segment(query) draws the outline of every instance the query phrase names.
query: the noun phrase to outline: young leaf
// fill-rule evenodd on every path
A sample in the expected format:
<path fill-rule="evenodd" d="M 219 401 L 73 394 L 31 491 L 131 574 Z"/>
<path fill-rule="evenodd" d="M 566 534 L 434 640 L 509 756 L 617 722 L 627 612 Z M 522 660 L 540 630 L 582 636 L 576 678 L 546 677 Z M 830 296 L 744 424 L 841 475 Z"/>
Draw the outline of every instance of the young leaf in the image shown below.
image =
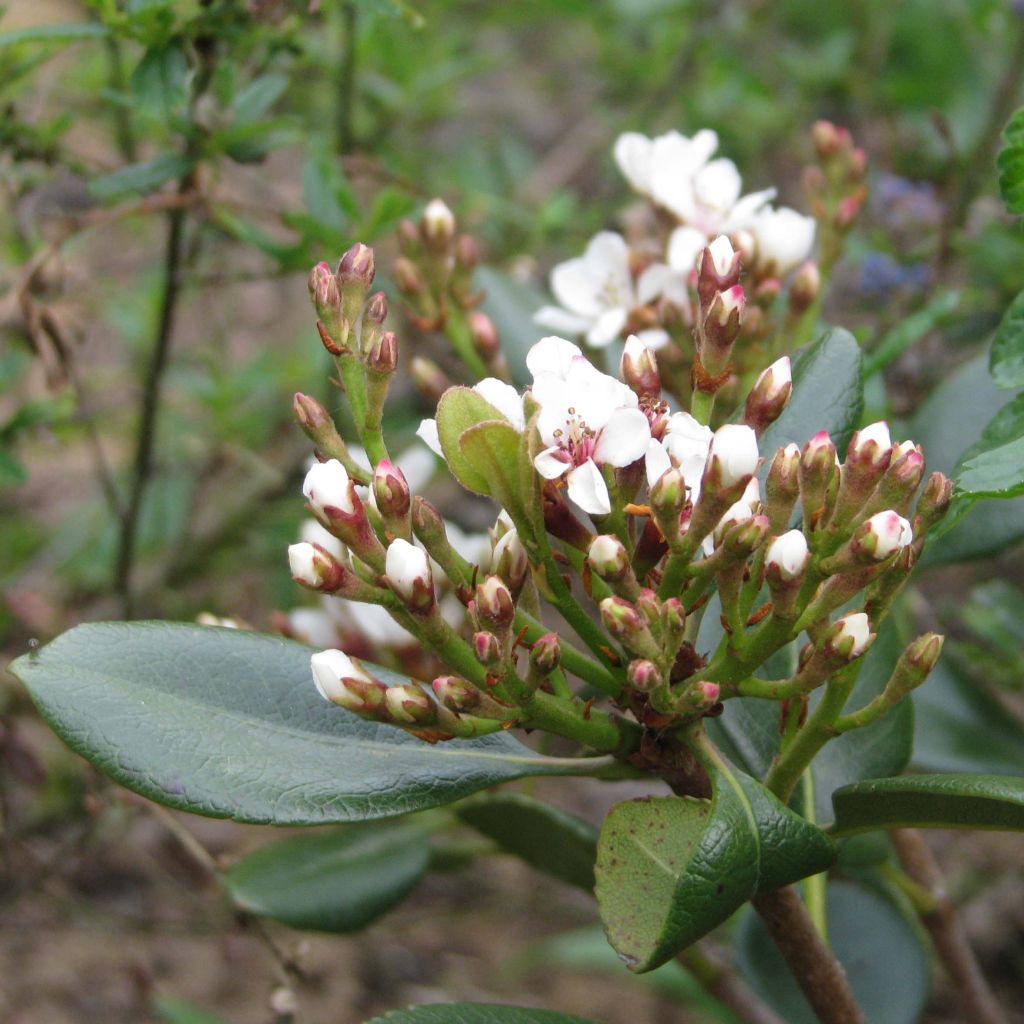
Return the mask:
<path fill-rule="evenodd" d="M 618 804 L 609 812 L 601 832 L 598 847 L 596 896 L 609 941 L 630 969 L 639 972 L 654 969 L 725 921 L 759 890 L 777 888 L 826 869 L 835 858 L 834 844 L 817 828 L 800 818 L 751 778 L 721 770 L 712 772 L 713 797 L 710 801 L 684 797 L 651 797 Z"/>
<path fill-rule="evenodd" d="M 92 22 L 40 25 L 12 31 L 0 33 L 0 50 L 26 42 L 51 43 L 67 43 L 87 39 L 105 38 L 111 31 L 104 25 Z"/>
<path fill-rule="evenodd" d="M 589 891 L 594 889 L 594 865 L 597 853 L 598 831 L 586 822 L 541 801 L 517 793 L 495 793 L 483 795 L 458 805 L 456 810 L 461 820 L 492 840 L 505 850 L 518 856 L 532 866 L 563 881 Z"/>
<path fill-rule="evenodd" d="M 373 1019 L 365 1024 L 598 1024 L 596 1022 L 575 1016 L 549 1011 L 503 1005 L 462 1003 L 458 1004 L 437 1004 L 413 1007 L 403 1010 L 395 1011 Z"/>
<path fill-rule="evenodd" d="M 150 161 L 129 165 L 109 174 L 94 179 L 87 185 L 93 196 L 104 202 L 112 202 L 133 193 L 144 194 L 151 192 L 168 181 L 181 178 L 195 167 L 195 160 L 180 154 L 167 154 Z"/>
<path fill-rule="evenodd" d="M 915 1024 L 919 1019 L 930 987 L 931 961 L 917 932 L 891 903 L 870 890 L 844 882 L 828 886 L 827 913 L 829 942 L 846 971 L 856 999 L 870 1024 Z M 817 1024 L 818 1019 L 804 998 L 774 943 L 768 936 L 755 913 L 748 912 L 742 917 L 736 938 L 739 968 L 748 982 L 787 1024 Z"/>
<path fill-rule="evenodd" d="M 868 781 L 841 788 L 834 793 L 835 823 L 833 835 L 847 835 L 879 829 L 898 828 L 937 828 L 1024 831 L 1024 779 L 1017 777 L 951 774 L 947 775 L 912 775 Z"/>
<path fill-rule="evenodd" d="M 436 418 L 440 444 L 452 473 L 461 484 L 469 490 L 485 496 L 490 496 L 490 482 L 485 472 L 478 470 L 463 452 L 460 442 L 463 434 L 469 428 L 485 422 L 504 422 L 504 418 L 497 409 L 471 388 L 458 386 L 451 388 L 442 396 L 438 404 Z"/>
<path fill-rule="evenodd" d="M 233 901 L 241 908 L 256 915 L 271 918 L 295 928 L 338 933 L 358 932 L 401 902 L 418 882 L 427 868 L 429 853 L 426 830 L 415 824 L 399 826 L 356 826 L 320 834 L 295 836 L 261 847 L 234 866 L 224 879 Z"/>
<path fill-rule="evenodd" d="M 1024 107 L 1015 112 L 1004 130 L 1005 143 L 998 156 L 997 160 L 1000 193 L 1009 212 L 1018 215 L 1024 214 Z"/>
<path fill-rule="evenodd" d="M 307 825 L 352 822 L 388 817 L 453 802 L 483 788 L 534 774 L 588 774 L 587 759 L 543 758 L 504 732 L 472 741 L 427 744 L 393 727 L 362 720 L 318 697 L 309 674 L 310 648 L 280 638 L 185 624 L 132 622 L 81 625 L 12 664 L 11 670 L 24 682 L 44 717 L 66 743 L 114 780 L 157 802 L 195 813 L 253 823 Z M 385 668 L 369 669 L 387 683 L 408 681 Z"/>
<path fill-rule="evenodd" d="M 514 520 L 521 523 L 529 520 L 529 513 L 520 488 L 521 475 L 519 469 L 521 435 L 511 424 L 504 420 L 480 423 L 468 428 L 460 435 L 459 446 L 465 460 L 480 477 L 486 480 L 489 495 L 511 514 Z"/>
<path fill-rule="evenodd" d="M 1024 386 L 1024 291 L 1014 299 L 1004 314 L 993 340 L 990 358 L 990 368 L 993 380 L 999 388 L 1019 388 Z"/>
<path fill-rule="evenodd" d="M 190 71 L 188 60 L 179 40 L 172 41 L 146 51 L 131 75 L 130 85 L 133 94 L 141 107 L 149 112 L 166 120 L 183 108 L 188 98 Z"/>

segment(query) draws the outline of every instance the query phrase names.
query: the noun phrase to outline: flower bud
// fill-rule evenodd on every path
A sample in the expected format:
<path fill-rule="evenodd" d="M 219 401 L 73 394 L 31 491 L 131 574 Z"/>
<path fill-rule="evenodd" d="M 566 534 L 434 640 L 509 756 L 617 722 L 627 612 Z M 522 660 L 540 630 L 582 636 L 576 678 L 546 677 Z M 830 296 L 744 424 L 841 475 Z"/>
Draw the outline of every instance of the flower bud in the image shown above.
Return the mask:
<path fill-rule="evenodd" d="M 399 222 L 396 232 L 397 240 L 400 251 L 405 257 L 414 256 L 421 251 L 421 238 L 419 229 L 409 218 L 404 218 Z"/>
<path fill-rule="evenodd" d="M 766 570 L 776 576 L 778 580 L 786 583 L 795 581 L 803 576 L 810 559 L 807 541 L 802 531 L 793 528 L 775 539 L 768 548 L 766 556 Z"/>
<path fill-rule="evenodd" d="M 848 132 L 838 127 L 830 121 L 822 119 L 814 124 L 811 131 L 812 141 L 819 159 L 823 161 L 828 161 L 838 154 L 848 143 Z"/>
<path fill-rule="evenodd" d="M 431 683 L 431 687 L 438 701 L 442 706 L 455 713 L 471 710 L 479 704 L 480 698 L 480 692 L 460 678 L 448 675 L 435 678 Z"/>
<path fill-rule="evenodd" d="M 543 675 L 549 674 L 557 668 L 560 662 L 560 644 L 558 635 L 552 632 L 543 635 L 534 642 L 530 649 L 530 661 L 532 666 Z"/>
<path fill-rule="evenodd" d="M 785 356 L 778 360 L 761 373 L 750 392 L 746 401 L 743 422 L 759 434 L 778 418 L 788 403 L 792 390 L 791 363 L 789 357 Z"/>
<path fill-rule="evenodd" d="M 630 568 L 629 554 L 620 540 L 615 535 L 601 535 L 594 538 L 588 551 L 587 560 L 594 573 L 602 579 L 609 581 L 621 580 Z"/>
<path fill-rule="evenodd" d="M 806 528 L 813 530 L 817 528 L 823 517 L 825 503 L 837 473 L 837 456 L 835 447 L 826 431 L 822 431 L 815 435 L 805 444 L 800 461 L 800 489 L 804 523 Z"/>
<path fill-rule="evenodd" d="M 479 248 L 475 240 L 471 235 L 463 234 L 456 239 L 455 248 L 455 260 L 456 268 L 465 276 L 470 276 L 480 262 Z"/>
<path fill-rule="evenodd" d="M 770 466 L 765 485 L 765 511 L 768 516 L 774 531 L 781 532 L 788 526 L 794 506 L 799 495 L 800 457 L 800 448 L 794 444 L 789 444 L 784 448 L 777 450 Z"/>
<path fill-rule="evenodd" d="M 441 369 L 437 364 L 430 360 L 420 356 L 415 356 L 412 360 L 410 370 L 413 381 L 417 388 L 429 403 L 435 406 L 446 391 L 453 386 L 453 382 Z"/>
<path fill-rule="evenodd" d="M 474 655 L 479 662 L 486 667 L 490 667 L 499 664 L 503 658 L 500 641 L 493 633 L 485 631 L 477 631 L 473 637 Z"/>
<path fill-rule="evenodd" d="M 308 471 L 303 484 L 303 492 L 315 514 L 330 519 L 330 509 L 337 510 L 347 515 L 356 514 L 356 500 L 353 485 L 345 469 L 337 459 L 331 459 L 325 462 L 314 464 Z"/>
<path fill-rule="evenodd" d="M 512 526 L 494 544 L 491 559 L 491 572 L 503 579 L 508 586 L 514 598 L 518 596 L 525 582 L 529 569 L 528 554 L 519 538 L 518 531 Z"/>
<path fill-rule="evenodd" d="M 319 545 L 307 542 L 301 542 L 288 546 L 289 567 L 293 578 L 299 583 L 309 588 L 326 593 L 333 593 L 341 587 L 346 571 L 332 554 Z"/>
<path fill-rule="evenodd" d="M 632 603 L 620 597 L 612 596 L 601 601 L 600 606 L 601 617 L 605 626 L 612 635 L 621 640 L 625 640 L 635 634 L 642 632 L 646 629 L 646 624 L 642 616 Z"/>
<path fill-rule="evenodd" d="M 387 688 L 385 695 L 385 706 L 392 720 L 398 724 L 428 724 L 436 719 L 436 706 L 418 685 L 396 685 Z"/>
<path fill-rule="evenodd" d="M 423 293 L 425 289 L 425 284 L 418 268 L 412 261 L 405 257 L 398 257 L 394 262 L 391 269 L 392 277 L 400 293 L 407 298 L 413 298 Z"/>
<path fill-rule="evenodd" d="M 892 443 L 887 423 L 878 421 L 854 433 L 847 450 L 846 464 L 853 463 L 879 471 L 888 466 L 892 455 Z"/>
<path fill-rule="evenodd" d="M 801 265 L 793 276 L 789 289 L 789 305 L 792 312 L 798 314 L 805 312 L 817 299 L 821 289 L 821 277 L 818 265 L 815 261 L 809 260 Z"/>
<path fill-rule="evenodd" d="M 409 487 L 405 477 L 401 470 L 388 460 L 381 460 L 375 469 L 371 485 L 374 502 L 382 517 L 386 528 L 392 532 L 404 535 L 408 539 L 411 499 Z"/>
<path fill-rule="evenodd" d="M 319 652 L 311 656 L 311 668 L 314 682 L 318 692 L 323 699 L 347 706 L 355 700 L 361 704 L 358 697 L 345 685 L 345 680 L 360 680 L 368 683 L 373 681 L 356 659 L 351 659 L 342 651 L 334 649 Z"/>
<path fill-rule="evenodd" d="M 707 466 L 704 477 L 704 487 L 714 486 L 721 490 L 731 488 L 748 479 L 756 472 L 759 460 L 756 434 L 748 425 L 726 424 L 718 429 L 712 437 Z"/>
<path fill-rule="evenodd" d="M 634 599 L 634 605 L 646 621 L 648 625 L 656 628 L 660 626 L 662 615 L 662 604 L 655 591 L 649 588 L 642 588 Z"/>
<path fill-rule="evenodd" d="M 338 265 L 337 274 L 339 285 L 343 287 L 348 284 L 361 286 L 364 291 L 368 290 L 374 279 L 375 273 L 375 259 L 373 249 L 361 243 L 356 243 L 344 253 Z"/>
<path fill-rule="evenodd" d="M 740 267 L 740 254 L 734 251 L 730 240 L 725 236 L 718 236 L 701 253 L 697 261 L 697 287 L 701 310 L 706 312 L 710 307 L 716 294 L 737 284 L 739 279 Z"/>
<path fill-rule="evenodd" d="M 885 510 L 874 515 L 860 526 L 851 540 L 851 548 L 856 556 L 864 560 L 881 561 L 902 549 L 912 542 L 913 534 L 910 523 L 904 518 L 891 510 Z"/>
<path fill-rule="evenodd" d="M 341 298 L 336 277 L 327 263 L 321 261 L 312 270 L 308 279 L 308 286 L 318 317 L 332 328 L 341 312 Z"/>
<path fill-rule="evenodd" d="M 652 661 L 645 659 L 637 659 L 629 663 L 627 670 L 627 680 L 630 687 L 641 692 L 649 692 L 662 684 L 664 680 L 661 672 Z"/>
<path fill-rule="evenodd" d="M 659 399 L 661 392 L 661 381 L 655 353 L 640 342 L 636 335 L 630 334 L 626 341 L 620 365 L 621 377 L 639 398 Z"/>
<path fill-rule="evenodd" d="M 410 609 L 420 612 L 428 612 L 434 605 L 434 596 L 432 574 L 428 557 L 422 549 L 401 538 L 396 538 L 389 546 L 386 553 L 385 568 L 385 580 Z"/>
<path fill-rule="evenodd" d="M 375 374 L 386 376 L 393 374 L 397 368 L 398 356 L 398 348 L 397 337 L 394 332 L 387 331 L 382 333 L 375 341 L 367 354 L 366 364 L 368 369 Z"/>
<path fill-rule="evenodd" d="M 472 310 L 467 317 L 471 341 L 475 349 L 488 364 L 501 352 L 499 335 L 493 320 L 485 313 L 479 310 Z"/>
<path fill-rule="evenodd" d="M 850 230 L 855 222 L 865 199 L 863 191 L 842 197 L 838 203 L 832 223 L 838 232 L 846 232 Z"/>
<path fill-rule="evenodd" d="M 363 312 L 363 317 L 364 323 L 381 324 L 385 321 L 388 313 L 388 303 L 386 294 L 382 291 L 376 291 L 367 302 Z"/>
<path fill-rule="evenodd" d="M 943 518 L 948 511 L 952 500 L 953 485 L 950 479 L 939 471 L 931 474 L 926 482 L 916 508 L 917 529 L 921 537 Z"/>
<path fill-rule="evenodd" d="M 941 634 L 929 633 L 918 638 L 907 647 L 903 656 L 921 683 L 929 675 L 939 660 L 943 648 L 944 638 Z"/>
<path fill-rule="evenodd" d="M 719 684 L 708 681 L 700 681 L 693 685 L 692 690 L 695 701 L 699 708 L 710 708 L 717 704 L 720 698 L 721 689 Z"/>
<path fill-rule="evenodd" d="M 709 372 L 720 372 L 724 369 L 727 358 L 739 334 L 746 307 L 746 296 L 742 286 L 736 285 L 724 291 L 716 293 L 711 302 L 706 316 L 703 322 L 703 339 L 706 343 L 701 349 L 702 360 Z"/>
<path fill-rule="evenodd" d="M 824 644 L 827 655 L 846 661 L 852 661 L 866 651 L 874 638 L 868 616 L 861 611 L 845 615 L 834 623 L 827 633 Z"/>
<path fill-rule="evenodd" d="M 477 617 L 482 624 L 499 631 L 507 630 L 512 624 L 515 614 L 515 605 L 510 590 L 504 581 L 498 575 L 489 575 L 483 582 L 477 585 L 475 595 L 475 608 Z"/>
<path fill-rule="evenodd" d="M 428 203 L 423 211 L 420 223 L 421 236 L 429 247 L 435 250 L 443 250 L 449 245 L 454 237 L 456 225 L 454 216 L 448 206 L 439 198 L 435 198 Z"/>
<path fill-rule="evenodd" d="M 677 645 L 683 638 L 686 622 L 685 610 L 680 600 L 675 597 L 671 597 L 662 602 L 662 629 L 667 642 L 667 646 L 671 647 Z"/>

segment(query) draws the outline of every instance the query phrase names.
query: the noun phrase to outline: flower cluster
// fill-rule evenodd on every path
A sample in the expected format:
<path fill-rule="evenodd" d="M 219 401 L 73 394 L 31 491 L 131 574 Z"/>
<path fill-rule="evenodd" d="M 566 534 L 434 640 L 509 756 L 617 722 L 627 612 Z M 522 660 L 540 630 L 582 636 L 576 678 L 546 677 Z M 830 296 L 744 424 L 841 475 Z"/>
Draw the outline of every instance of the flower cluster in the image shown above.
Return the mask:
<path fill-rule="evenodd" d="M 494 500 L 499 515 L 486 543 L 468 547 L 419 490 L 423 483 L 392 460 L 367 397 L 382 377 L 360 340 L 335 355 L 368 459 L 364 465 L 345 447 L 322 405 L 297 395 L 295 414 L 319 451 L 302 488 L 314 521 L 288 555 L 295 579 L 347 612 L 330 612 L 332 626 L 360 621 L 359 607 L 388 622 L 394 642 L 431 652 L 431 683 L 385 684 L 356 643 L 314 655 L 312 672 L 320 694 L 360 716 L 401 727 L 429 741 L 476 736 L 513 726 L 545 729 L 651 767 L 682 728 L 722 709 L 736 695 L 801 703 L 818 687 L 855 673 L 932 528 L 949 507 L 951 484 L 939 473 L 926 479 L 923 453 L 911 442 L 893 443 L 886 423 L 873 423 L 854 434 L 841 457 L 827 432 L 778 449 L 763 447 L 767 429 L 784 413 L 795 386 L 788 357 L 781 357 L 755 377 L 733 421 L 713 426 L 714 402 L 739 332 L 744 290 L 738 284 L 741 256 L 723 234 L 702 249 L 697 260 L 694 399 L 689 411 L 674 409 L 663 393 L 661 360 L 638 336 L 628 337 L 616 376 L 598 370 L 576 344 L 557 336 L 542 338 L 527 354 L 530 383 L 521 391 L 496 375 L 447 389 L 417 434 L 467 490 Z M 923 679 L 938 653 L 939 639 L 928 636 L 912 644 L 878 703 L 858 713 L 855 725 L 867 724 Z M 336 307 L 355 311 L 342 319 L 364 324 L 375 300 L 364 280 L 340 282 Z M 802 642 L 789 677 L 764 680 L 758 673 L 774 652 Z M 607 708 L 575 697 L 576 681 L 608 696 Z M 545 625 L 545 605 L 571 627 L 577 639 Z M 702 626 L 711 607 L 721 629 L 717 639 Z"/>

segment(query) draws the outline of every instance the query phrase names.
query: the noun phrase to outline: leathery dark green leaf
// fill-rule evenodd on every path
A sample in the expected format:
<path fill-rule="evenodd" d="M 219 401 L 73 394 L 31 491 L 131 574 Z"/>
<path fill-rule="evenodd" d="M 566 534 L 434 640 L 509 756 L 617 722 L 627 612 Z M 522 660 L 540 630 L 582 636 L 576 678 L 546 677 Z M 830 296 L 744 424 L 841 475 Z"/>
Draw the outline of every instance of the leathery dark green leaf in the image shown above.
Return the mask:
<path fill-rule="evenodd" d="M 280 638 L 212 627 L 156 622 L 83 624 L 15 662 L 10 668 L 25 684 L 44 717 L 65 742 L 110 778 L 152 800 L 195 813 L 253 823 L 318 825 L 384 818 L 453 802 L 484 788 L 529 775 L 587 774 L 586 759 L 547 758 L 529 750 L 507 733 L 431 745 L 390 726 L 365 721 L 319 698 L 311 681 L 308 647 Z M 370 671 L 389 684 L 408 680 L 385 669 L 369 665 Z"/>
<path fill-rule="evenodd" d="M 866 781 L 841 788 L 832 795 L 836 817 L 833 832 L 837 835 L 849 835 L 871 830 L 895 828 L 928 828 L 1024 831 L 1024 778 L 988 775 L 958 774 L 910 775 Z"/>
<path fill-rule="evenodd" d="M 358 932 L 401 902 L 425 873 L 429 859 L 427 830 L 414 823 L 400 825 L 378 824 L 345 827 L 328 832 L 294 836 L 261 847 L 237 863 L 225 876 L 226 888 L 237 906 L 259 916 L 271 918 L 295 928 L 337 933 Z"/>
<path fill-rule="evenodd" d="M 711 772 L 713 794 L 710 800 L 681 797 L 650 797 L 618 804 L 608 814 L 599 838 L 596 893 L 601 916 L 610 942 L 630 969 L 639 972 L 654 969 L 725 921 L 759 890 L 775 888 L 825 870 L 835 858 L 835 844 L 821 831 L 792 812 L 752 778 L 723 769 Z"/>
<path fill-rule="evenodd" d="M 458 805 L 456 810 L 461 820 L 494 841 L 503 849 L 518 856 L 535 868 L 587 891 L 593 891 L 598 832 L 590 824 L 547 803 L 522 794 L 499 792 L 475 797 Z"/>

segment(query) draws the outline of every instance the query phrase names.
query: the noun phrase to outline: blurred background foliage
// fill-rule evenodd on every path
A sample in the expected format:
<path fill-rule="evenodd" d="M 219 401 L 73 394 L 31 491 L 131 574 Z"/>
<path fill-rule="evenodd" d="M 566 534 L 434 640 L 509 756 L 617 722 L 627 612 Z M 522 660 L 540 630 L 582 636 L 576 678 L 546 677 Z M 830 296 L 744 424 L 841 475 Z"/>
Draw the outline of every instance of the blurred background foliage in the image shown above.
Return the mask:
<path fill-rule="evenodd" d="M 930 467 L 949 473 L 1012 393 L 997 389 L 987 372 L 988 344 L 1005 307 L 1024 285 L 1024 235 L 997 199 L 995 161 L 1001 130 L 1024 96 L 1024 5 L 1000 0 L 862 0 L 848 5 L 801 0 L 531 0 L 511 4 L 458 0 L 11 0 L 0 20 L 0 583 L 0 647 L 11 656 L 81 620 L 131 615 L 189 619 L 206 610 L 265 627 L 298 601 L 283 552 L 303 517 L 296 497 L 308 446 L 291 422 L 291 394 L 302 389 L 338 407 L 324 381 L 327 366 L 307 305 L 305 275 L 316 260 L 334 261 L 355 240 L 374 245 L 397 327 L 399 301 L 386 276 L 397 222 L 439 194 L 482 245 L 484 304 L 516 357 L 543 333 L 531 323 L 552 264 L 580 251 L 593 232 L 628 219 L 630 198 L 610 156 L 618 132 L 715 129 L 752 190 L 777 183 L 782 202 L 805 210 L 800 173 L 811 152 L 807 128 L 820 117 L 848 127 L 870 157 L 870 202 L 834 278 L 825 319 L 853 329 L 868 354 L 867 421 L 884 416 L 924 445 Z M 1023 772 L 1021 502 L 978 505 L 929 559 L 906 615 L 946 629 L 953 639 L 936 678 L 918 693 L 915 763 L 928 768 Z M 106 848 L 125 835 L 165 870 L 173 857 L 139 824 L 137 804 L 118 801 L 36 727 L 27 699 L 8 677 L 0 690 L 0 806 L 4 868 L 0 899 L 16 902 L 41 891 L 65 868 L 61 851 Z M 1004 987 L 1024 956 L 1024 886 L 998 843 L 980 859 L 992 869 L 989 886 L 951 850 L 961 892 L 996 891 L 1017 931 L 989 943 Z M 416 964 L 389 981 L 363 978 L 364 1009 L 401 1003 L 389 987 L 419 984 Z M 390 411 L 392 430 L 409 435 L 427 408 L 408 383 Z M 605 969 L 586 932 L 551 959 Z M 171 886 L 147 876 L 145 899 L 170 902 L 187 869 L 171 863 Z M 206 1020 L 166 999 L 157 1007 L 164 1020 Z M 407 367 L 415 337 L 399 326 L 401 366 Z M 235 833 L 213 832 L 211 841 L 231 850 Z M 941 988 L 929 1019 L 946 1020 Z M 90 1019 L 78 1005 L 56 1019 Z M 217 911 L 203 927 L 229 927 Z"/>

